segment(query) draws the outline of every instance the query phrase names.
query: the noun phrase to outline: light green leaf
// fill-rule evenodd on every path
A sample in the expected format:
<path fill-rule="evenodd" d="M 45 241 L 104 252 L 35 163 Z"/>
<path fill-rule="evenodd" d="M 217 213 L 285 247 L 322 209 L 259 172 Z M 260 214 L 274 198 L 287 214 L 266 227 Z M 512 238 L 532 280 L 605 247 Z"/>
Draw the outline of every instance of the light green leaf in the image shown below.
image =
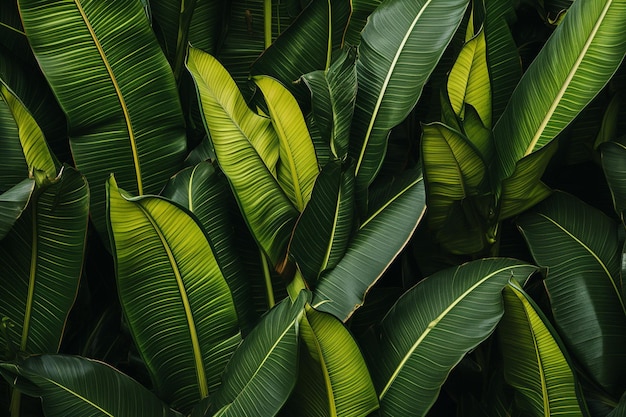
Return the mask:
<path fill-rule="evenodd" d="M 0 244 L 0 287 L 4 288 L 0 293 L 0 317 L 7 317 L 11 324 L 6 335 L 9 340 L 4 339 L 5 333 L 0 333 L 0 346 L 12 346 L 12 355 L 18 351 L 32 353 L 55 353 L 59 348 L 67 317 L 75 299 L 82 269 L 89 209 L 88 200 L 89 194 L 86 179 L 71 167 L 64 167 L 53 182 L 35 190 L 26 209 Z"/>
<path fill-rule="evenodd" d="M 183 417 L 180 413 L 172 410 L 145 387 L 107 364 L 93 360 L 75 356 L 50 355 L 32 356 L 19 364 L 0 363 L 0 374 L 19 389 L 30 395 L 41 397 L 44 411 L 47 417 L 152 417 L 156 416 L 171 417 Z"/>
<path fill-rule="evenodd" d="M 306 314 L 301 318 L 300 335 L 306 347 L 301 354 L 298 381 L 291 402 L 293 413 L 300 416 L 323 417 L 337 416 L 356 417 L 367 416 L 378 408 L 378 399 L 367 367 L 357 344 L 343 324 L 332 315 L 318 311 L 307 305 Z"/>
<path fill-rule="evenodd" d="M 498 328 L 499 338 L 504 358 L 504 369 L 506 381 L 517 390 L 523 408 L 533 416 L 539 417 L 550 416 L 583 416 L 584 402 L 578 398 L 577 389 L 574 372 L 546 318 L 526 293 L 515 283 L 511 283 L 503 291 L 505 312 Z"/>
<path fill-rule="evenodd" d="M 198 90 L 206 124 L 210 133 L 219 164 L 229 181 L 250 229 L 256 240 L 269 257 L 273 265 L 277 265 L 284 259 L 286 247 L 298 213 L 279 185 L 273 174 L 278 158 L 279 145 L 276 134 L 269 120 L 250 111 L 231 77 L 215 58 L 192 47 L 189 52 L 187 65 L 194 78 Z"/>
<path fill-rule="evenodd" d="M 419 170 L 413 169 L 373 189 L 371 211 L 349 244 L 345 254 L 335 268 L 321 275 L 316 287 L 312 304 L 316 309 L 330 313 L 344 322 L 363 304 L 365 295 L 381 276 L 405 246 L 422 218 L 426 209 L 423 177 Z"/>
<path fill-rule="evenodd" d="M 555 192 L 552 196 L 519 218 L 517 222 L 537 264 L 548 269 L 545 284 L 550 300 L 557 328 L 569 351 L 600 384 L 609 390 L 620 390 L 626 370 L 626 314 L 619 281 L 621 249 L 617 233 L 617 225 L 600 211 L 567 194 Z"/>
<path fill-rule="evenodd" d="M 420 0 L 414 1 L 390 0 L 381 4 L 370 16 L 361 36 L 357 66 L 358 89 L 350 147 L 350 154 L 356 161 L 356 190 L 360 193 L 370 185 L 380 168 L 385 154 L 389 132 L 405 118 L 415 105 L 425 84 L 455 32 L 467 7 L 468 0 Z"/>
<path fill-rule="evenodd" d="M 212 398 L 210 409 L 214 416 L 269 417 L 276 415 L 286 401 L 295 385 L 297 373 L 298 345 L 299 322 L 304 310 L 304 306 L 309 296 L 304 290 L 293 303 L 289 298 L 285 299 L 267 313 L 244 340 L 229 363 L 222 377 L 222 385 Z"/>
<path fill-rule="evenodd" d="M 122 187 L 136 194 L 158 193 L 170 176 L 181 167 L 186 151 L 186 142 L 183 116 L 173 75 L 151 29 L 142 4 L 138 0 L 107 2 L 48 0 L 19 0 L 20 12 L 29 41 L 40 65 L 57 99 L 67 116 L 72 153 L 77 167 L 87 178 L 91 186 L 91 217 L 102 236 L 106 233 L 105 198 L 104 184 L 111 173 L 115 174 Z"/>
<path fill-rule="evenodd" d="M 537 268 L 512 259 L 493 258 L 478 260 L 439 272 L 422 281 L 402 296 L 383 319 L 379 331 L 380 345 L 368 358 L 379 397 L 382 416 L 424 416 L 436 400 L 442 385 L 453 367 L 471 350 L 486 339 L 494 330 L 503 313 L 501 290 L 512 276 L 525 280 Z"/>
<path fill-rule="evenodd" d="M 156 390 L 160 397 L 176 408 L 186 411 L 220 385 L 220 375 L 241 339 L 235 306 L 230 290 L 200 225 L 183 209 L 162 198 L 151 196 L 132 198 L 118 186 L 112 177 L 107 184 L 109 225 L 115 262 L 118 293 L 132 336 L 149 372 Z"/>
<path fill-rule="evenodd" d="M 280 145 L 279 160 L 277 170 L 277 179 L 283 190 L 290 199 L 293 205 L 301 212 L 309 201 L 315 180 L 319 171 L 314 147 L 301 111 L 295 99 L 287 89 L 277 81 L 271 78 L 258 76 L 253 79 L 264 96 L 272 123 L 279 139 Z"/>
<path fill-rule="evenodd" d="M 626 13 L 626 0 L 574 1 L 567 14 L 523 76 L 501 117 L 494 127 L 494 133 L 498 155 L 496 171 L 500 179 L 508 178 L 513 172 L 517 161 L 544 146 L 561 132 L 606 84 L 616 70 L 626 54 L 626 32 L 622 30 L 623 17 Z"/>

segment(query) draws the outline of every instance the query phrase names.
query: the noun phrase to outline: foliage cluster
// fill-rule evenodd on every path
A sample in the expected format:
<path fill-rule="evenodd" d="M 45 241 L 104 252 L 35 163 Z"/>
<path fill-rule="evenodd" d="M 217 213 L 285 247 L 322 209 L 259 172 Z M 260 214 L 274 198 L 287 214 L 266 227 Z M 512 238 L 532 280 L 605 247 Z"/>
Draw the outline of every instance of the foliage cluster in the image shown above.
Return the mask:
<path fill-rule="evenodd" d="M 400 416 L 622 416 L 626 414 L 625 212 L 626 208 L 626 0 L 320 0 L 306 1 L 136 0 L 3 0 L 0 4 L 0 386 L 0 416 Z"/>

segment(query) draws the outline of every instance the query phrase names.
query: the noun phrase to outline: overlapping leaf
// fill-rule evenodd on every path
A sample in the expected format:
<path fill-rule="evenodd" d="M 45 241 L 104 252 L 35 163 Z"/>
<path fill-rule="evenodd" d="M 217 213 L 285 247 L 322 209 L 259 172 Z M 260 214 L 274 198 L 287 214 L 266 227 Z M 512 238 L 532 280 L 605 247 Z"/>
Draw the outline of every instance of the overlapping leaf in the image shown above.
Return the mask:
<path fill-rule="evenodd" d="M 506 381 L 515 388 L 521 398 L 519 402 L 530 415 L 538 417 L 549 416 L 583 416 L 584 403 L 579 402 L 574 370 L 568 361 L 546 318 L 528 295 L 515 283 L 504 288 L 504 303 L 505 313 L 498 327 L 504 360 L 504 369 Z"/>
<path fill-rule="evenodd" d="M 618 389 L 622 386 L 626 363 L 626 353 L 623 348 L 626 343 L 626 316 L 619 279 L 620 273 L 620 247 L 617 234 L 617 225 L 597 209 L 591 207 L 572 196 L 558 192 L 519 218 L 518 224 L 537 264 L 549 268 L 545 281 L 557 327 L 571 354 L 578 359 L 598 382 L 608 389 Z"/>
<path fill-rule="evenodd" d="M 436 1 L 428 0 L 410 1 L 392 0 L 383 3 L 371 14 L 361 36 L 357 66 L 358 89 L 350 147 L 350 154 L 356 161 L 357 190 L 361 192 L 372 182 L 382 163 L 386 148 L 389 131 L 403 120 L 412 109 L 420 96 L 424 85 L 438 62 L 461 20 L 468 0 L 454 0 Z"/>
<path fill-rule="evenodd" d="M 621 29 L 626 8 L 626 0 L 601 0 L 597 1 L 575 1 L 565 17 L 523 76 L 501 117 L 494 127 L 494 133 L 499 156 L 496 169 L 499 178 L 504 179 L 511 175 L 518 160 L 544 146 L 560 133 L 606 84 L 616 70 L 626 54 L 626 33 Z"/>
<path fill-rule="evenodd" d="M 626 208 L 626 147 L 622 144 L 618 142 L 607 142 L 601 146 L 602 164 L 603 170 L 611 192 L 616 213 L 624 220 L 624 212 Z"/>
<path fill-rule="evenodd" d="M 47 417 L 65 417 L 69 416 L 80 417 L 110 416 L 121 417 L 182 417 L 181 414 L 172 410 L 147 389 L 137 382 L 105 363 L 79 357 L 56 355 L 33 356 L 18 364 L 6 363 L 0 364 L 0 374 L 19 389 L 30 395 L 42 398 L 43 409 Z"/>
<path fill-rule="evenodd" d="M 131 198 L 117 186 L 112 177 L 107 184 L 109 225 L 115 262 L 119 297 L 136 345 L 145 363 L 159 396 L 176 408 L 187 411 L 197 402 L 219 386 L 221 373 L 241 339 L 235 306 L 230 290 L 206 238 L 198 223 L 183 209 L 162 198 L 151 196 Z"/>
<path fill-rule="evenodd" d="M 437 398 L 440 389 L 452 368 L 462 359 L 465 354 L 487 338 L 492 333 L 504 312 L 501 291 L 512 275 L 524 280 L 537 269 L 517 260 L 501 258 L 479 260 L 439 272 L 422 281 L 402 296 L 382 320 L 379 334 L 380 344 L 368 359 L 379 397 L 382 416 L 406 416 L 413 415 L 424 416 Z"/>
<path fill-rule="evenodd" d="M 35 183 L 34 179 L 26 179 L 16 185 L 0 195 L 0 241 L 4 238 L 12 227 L 15 222 L 20 216 L 26 207 L 35 188 Z"/>
<path fill-rule="evenodd" d="M 27 208 L 4 239 L 0 243 L 0 282 L 3 290 L 0 294 L 0 317 L 7 317 L 11 324 L 6 335 L 0 332 L 0 345 L 9 346 L 13 354 L 19 351 L 33 353 L 55 353 L 60 345 L 66 319 L 75 299 L 82 268 L 88 218 L 88 187 L 84 177 L 71 167 L 65 167 L 53 182 L 36 190 Z"/>
<path fill-rule="evenodd" d="M 378 190 L 381 195 L 372 199 L 371 212 L 363 222 L 349 244 L 345 254 L 335 268 L 321 275 L 316 288 L 312 304 L 318 309 L 332 314 L 341 320 L 347 320 L 357 308 L 361 306 L 367 292 L 383 273 L 404 247 L 422 218 L 426 209 L 423 177 L 418 170 L 413 169 L 408 171 L 401 176 L 385 183 L 382 190 Z M 374 198 L 377 190 L 373 190 Z"/>
<path fill-rule="evenodd" d="M 282 261 L 290 235 L 298 213 L 279 185 L 273 174 L 278 157 L 278 140 L 269 120 L 249 110 L 234 82 L 216 59 L 207 54 L 192 48 L 189 52 L 187 65 L 193 76 L 198 90 L 206 124 L 210 133 L 219 164 L 228 179 L 249 227 L 259 244 L 267 254 L 274 265 Z"/>
<path fill-rule="evenodd" d="M 156 193 L 161 189 L 169 177 L 179 169 L 186 152 L 184 121 L 175 83 L 171 70 L 152 32 L 141 2 L 137 1 L 91 2 L 79 0 L 70 2 L 59 0 L 19 0 L 20 12 L 30 44 L 56 97 L 67 116 L 72 153 L 77 167 L 84 173 L 91 185 L 91 216 L 100 233 L 106 233 L 104 184 L 111 172 L 115 173 L 122 187 L 136 194 Z"/>

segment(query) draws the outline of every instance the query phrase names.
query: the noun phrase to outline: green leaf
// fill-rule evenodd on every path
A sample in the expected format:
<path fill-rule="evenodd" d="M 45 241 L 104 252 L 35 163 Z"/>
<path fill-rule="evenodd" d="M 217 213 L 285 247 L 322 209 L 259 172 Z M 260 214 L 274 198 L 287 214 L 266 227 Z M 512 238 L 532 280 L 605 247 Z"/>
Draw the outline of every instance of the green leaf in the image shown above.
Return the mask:
<path fill-rule="evenodd" d="M 19 0 L 20 12 L 30 44 L 56 97 L 67 116 L 72 152 L 77 167 L 87 178 L 91 186 L 91 215 L 97 229 L 103 236 L 106 232 L 105 199 L 104 184 L 111 173 L 115 173 L 122 187 L 136 194 L 158 193 L 170 176 L 181 167 L 186 151 L 184 121 L 173 75 L 151 29 L 142 5 L 138 0 L 102 3 L 80 0 L 69 2 L 61 0 Z"/>
<path fill-rule="evenodd" d="M 623 377 L 626 373 L 626 352 L 623 348 L 626 344 L 626 316 L 619 278 L 621 249 L 617 234 L 617 225 L 598 210 L 567 194 L 556 192 L 552 196 L 518 219 L 518 225 L 537 264 L 548 269 L 545 285 L 549 295 L 556 326 L 570 352 L 599 383 L 609 390 L 623 388 Z"/>
<path fill-rule="evenodd" d="M 112 417 L 151 417 L 155 416 L 174 417 L 182 417 L 181 414 L 172 410 L 147 389 L 137 382 L 114 368 L 104 363 L 76 356 L 49 355 L 31 357 L 18 364 L 0 363 L 0 374 L 19 389 L 31 395 L 41 397 L 44 411 L 47 417 L 64 417 L 68 416 L 83 417 L 107 416 Z"/>
<path fill-rule="evenodd" d="M 354 168 L 353 164 L 343 167 L 341 161 L 331 161 L 322 170 L 315 184 L 313 191 L 312 198 L 299 219 L 290 246 L 290 253 L 302 273 L 304 278 L 309 286 L 314 287 L 320 275 L 325 270 L 334 268 L 344 255 L 352 232 L 354 219 Z"/>
<path fill-rule="evenodd" d="M 518 50 L 508 25 L 515 16 L 512 3 L 507 0 L 490 0 L 485 2 L 486 12 L 484 26 L 487 54 L 487 63 L 491 86 L 492 102 L 492 121 L 497 122 L 502 114 L 510 98 L 522 75 L 522 68 Z"/>
<path fill-rule="evenodd" d="M 193 76 L 198 90 L 206 124 L 211 136 L 220 167 L 228 178 L 250 230 L 261 247 L 267 254 L 275 266 L 283 260 L 286 247 L 298 213 L 273 176 L 278 158 L 278 139 L 269 119 L 258 115 L 249 109 L 234 82 L 226 71 L 215 58 L 192 47 L 189 52 L 187 65 Z"/>
<path fill-rule="evenodd" d="M 503 313 L 501 290 L 512 276 L 525 279 L 537 269 L 514 259 L 493 258 L 478 260 L 439 272 L 422 281 L 402 296 L 387 314 L 380 325 L 378 349 L 372 353 L 370 365 L 379 396 L 382 416 L 424 416 L 435 401 L 443 384 L 452 368 L 471 350 L 481 343 L 493 332 Z"/>
<path fill-rule="evenodd" d="M 254 80 L 264 96 L 272 123 L 279 139 L 280 146 L 279 159 L 277 170 L 277 178 L 280 185 L 295 207 L 301 212 L 309 201 L 315 180 L 319 172 L 314 147 L 303 116 L 295 99 L 287 89 L 277 81 L 268 77 L 256 76 Z"/>
<path fill-rule="evenodd" d="M 516 163 L 516 168 L 510 177 L 502 181 L 501 188 L 499 220 L 515 216 L 530 208 L 549 196 L 552 192 L 551 188 L 541 182 L 541 178 L 547 166 L 557 149 L 557 142 L 552 142 L 543 148 L 523 158 Z"/>
<path fill-rule="evenodd" d="M 626 209 L 626 146 L 618 142 L 607 142 L 600 147 L 602 159 L 602 165 L 606 179 L 610 189 L 615 210 L 624 223 L 623 213 Z"/>
<path fill-rule="evenodd" d="M 342 47 L 344 36 L 351 10 L 351 0 L 322 0 L 311 2 L 259 58 L 252 67 L 251 71 L 253 75 L 268 75 L 278 80 L 286 86 L 295 94 L 295 82 L 304 74 L 317 70 L 325 70 L 329 68 L 333 51 Z"/>
<path fill-rule="evenodd" d="M 451 104 L 459 118 L 464 119 L 466 103 L 474 107 L 483 123 L 487 128 L 491 128 L 492 121 L 491 100 L 491 87 L 487 65 L 485 32 L 481 29 L 478 34 L 465 43 L 448 77 L 447 88 Z"/>
<path fill-rule="evenodd" d="M 349 244 L 345 254 L 335 268 L 322 274 L 315 290 L 312 304 L 316 309 L 333 314 L 341 320 L 345 321 L 363 304 L 366 293 L 383 274 L 407 243 L 423 216 L 426 208 L 423 178 L 419 170 L 413 169 L 396 178 L 384 182 L 378 191 L 374 186 L 373 197 L 376 197 L 376 190 L 383 194 L 377 199 L 373 198 L 370 213 L 362 224 Z"/>
<path fill-rule="evenodd" d="M 617 406 L 607 417 L 622 417 L 626 416 L 626 395 L 622 395 L 622 396 L 618 405 Z"/>
<path fill-rule="evenodd" d="M 241 330 L 248 329 L 254 320 L 251 303 L 249 279 L 242 265 L 242 260 L 237 250 L 236 239 L 231 210 L 236 204 L 233 200 L 226 178 L 220 173 L 208 162 L 202 162 L 192 167 L 187 168 L 174 175 L 161 194 L 187 209 L 195 215 L 208 239 L 217 262 L 230 288 L 237 311 Z"/>
<path fill-rule="evenodd" d="M 298 381 L 291 401 L 294 415 L 315 417 L 338 416 L 353 417 L 367 416 L 378 408 L 378 399 L 366 364 L 357 344 L 341 321 L 329 314 L 320 312 L 307 305 L 306 313 L 302 318 L 300 325 L 300 335 L 306 347 L 301 354 Z"/>
<path fill-rule="evenodd" d="M 565 17 L 523 76 L 501 117 L 494 127 L 496 146 L 499 156 L 497 160 L 497 175 L 502 179 L 509 177 L 513 172 L 517 161 L 544 146 L 561 132 L 606 84 L 616 70 L 626 54 L 626 33 L 621 29 L 626 8 L 626 0 L 600 0 L 596 1 L 575 1 Z"/>
<path fill-rule="evenodd" d="M 511 283 L 503 291 L 505 312 L 498 329 L 499 338 L 503 353 L 505 378 L 507 382 L 516 389 L 523 407 L 533 416 L 583 416 L 584 402 L 578 399 L 577 388 L 573 369 L 563 352 L 559 342 L 545 317 L 529 296 L 515 283 Z"/>
<path fill-rule="evenodd" d="M 383 3 L 372 13 L 361 35 L 357 65 L 358 90 L 350 146 L 350 154 L 356 161 L 357 192 L 361 192 L 370 185 L 381 166 L 386 150 L 387 140 L 390 130 L 404 119 L 415 105 L 427 81 L 457 28 L 468 4 L 468 0 L 446 0 L 442 1 L 422 0 L 408 2 L 400 0 L 392 0 Z"/>
<path fill-rule="evenodd" d="M 0 95 L 8 107 L 12 114 L 19 133 L 19 139 L 22 147 L 22 151 L 27 164 L 29 173 L 37 171 L 42 171 L 48 179 L 53 180 L 57 175 L 57 171 L 56 162 L 47 144 L 42 131 L 32 115 L 20 100 L 2 83 L 0 86 Z"/>
<path fill-rule="evenodd" d="M 343 159 L 346 155 L 348 150 L 349 134 L 356 99 L 357 85 L 355 61 L 355 50 L 343 50 L 326 71 L 319 70 L 303 75 L 302 79 L 306 84 L 311 92 L 312 112 L 315 123 L 326 143 L 329 143 L 333 154 L 336 158 Z"/>
<path fill-rule="evenodd" d="M 64 167 L 57 178 L 51 183 L 35 190 L 26 209 L 0 244 L 0 286 L 3 290 L 0 294 L 0 317 L 7 317 L 10 323 L 7 333 L 0 333 L 0 346 L 9 345 L 12 355 L 18 351 L 32 353 L 54 353 L 59 347 L 67 316 L 74 302 L 82 269 L 88 218 L 88 189 L 86 179 L 71 167 Z"/>
<path fill-rule="evenodd" d="M 0 141 L 0 153 L 4 161 L 0 166 L 0 190 L 5 191 L 16 185 L 29 175 L 29 170 L 23 153 L 19 135 L 19 131 L 12 112 L 4 98 L 0 94 L 0 137 L 3 137 Z"/>
<path fill-rule="evenodd" d="M 371 14 L 382 2 L 382 0 L 352 0 L 352 12 L 346 32 L 345 39 L 346 43 L 350 45 L 357 46 L 360 42 L 362 31 L 367 22 L 367 19 Z"/>
<path fill-rule="evenodd" d="M 132 198 L 118 186 L 112 177 L 107 184 L 109 225 L 114 256 L 119 297 L 135 343 L 146 365 L 159 396 L 176 408 L 187 411 L 197 402 L 219 386 L 221 373 L 241 339 L 236 311 L 230 290 L 200 225 L 182 208 L 156 196 L 149 196 Z"/>
<path fill-rule="evenodd" d="M 295 385 L 297 373 L 299 323 L 309 294 L 303 291 L 293 303 L 287 298 L 277 305 L 266 314 L 238 348 L 224 372 L 220 389 L 212 396 L 210 409 L 214 416 L 269 417 L 276 415 L 286 401 Z"/>
<path fill-rule="evenodd" d="M 10 230 L 15 222 L 21 215 L 25 209 L 33 193 L 35 186 L 35 181 L 32 179 L 25 179 L 7 191 L 0 195 L 0 241 L 4 238 Z"/>

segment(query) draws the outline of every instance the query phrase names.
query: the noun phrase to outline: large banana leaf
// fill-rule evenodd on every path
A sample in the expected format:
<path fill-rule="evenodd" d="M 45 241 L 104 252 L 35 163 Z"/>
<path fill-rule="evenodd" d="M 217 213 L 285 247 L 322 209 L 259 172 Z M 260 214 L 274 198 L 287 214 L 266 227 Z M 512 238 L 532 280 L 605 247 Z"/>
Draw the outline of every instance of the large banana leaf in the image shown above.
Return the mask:
<path fill-rule="evenodd" d="M 298 266 L 309 286 L 314 287 L 320 275 L 324 270 L 334 268 L 344 255 L 352 232 L 354 220 L 354 169 L 353 164 L 343 168 L 341 161 L 331 161 L 322 170 L 315 184 L 311 200 L 298 221 L 290 246 L 290 254 Z"/>
<path fill-rule="evenodd" d="M 315 180 L 319 172 L 315 150 L 302 113 L 295 99 L 287 89 L 279 82 L 269 77 L 256 76 L 254 80 L 264 96 L 271 120 L 278 137 L 280 145 L 279 160 L 277 168 L 277 178 L 280 185 L 295 207 L 301 212 L 309 201 Z"/>
<path fill-rule="evenodd" d="M 204 414 L 213 416 L 268 417 L 276 415 L 288 398 L 296 382 L 297 372 L 299 323 L 309 294 L 303 291 L 292 304 L 289 298 L 285 299 L 266 314 L 236 351 L 224 372 L 220 389 L 209 399 L 209 403 L 206 407 L 211 413 Z"/>
<path fill-rule="evenodd" d="M 579 400 L 577 386 L 573 369 L 565 355 L 555 334 L 546 318 L 532 300 L 516 283 L 512 282 L 503 291 L 505 313 L 498 327 L 499 338 L 503 353 L 505 378 L 510 385 L 516 388 L 522 407 L 526 409 L 530 416 L 542 417 L 547 416 L 583 416 L 584 400 Z"/>
<path fill-rule="evenodd" d="M 300 323 L 300 336 L 306 346 L 301 353 L 298 380 L 294 393 L 290 401 L 293 415 L 305 417 L 328 417 L 332 416 L 353 417 L 365 417 L 378 408 L 378 399 L 370 375 L 358 346 L 341 321 L 329 314 L 320 312 L 307 305 L 306 312 Z"/>
<path fill-rule="evenodd" d="M 361 192 L 370 185 L 382 163 L 390 130 L 404 119 L 415 105 L 425 84 L 456 30 L 468 4 L 468 0 L 419 0 L 415 1 L 391 0 L 381 4 L 370 16 L 361 36 L 357 66 L 358 89 L 353 126 L 350 142 L 350 154 L 356 161 L 357 192 Z"/>
<path fill-rule="evenodd" d="M 84 177 L 71 167 L 64 167 L 57 178 L 50 183 L 36 189 L 27 208 L 12 229 L 0 243 L 0 286 L 4 289 L 0 293 L 0 317 L 7 317 L 11 324 L 6 333 L 0 333 L 0 346 L 12 346 L 12 352 L 45 353 L 56 352 L 59 346 L 68 314 L 74 302 L 82 269 L 88 218 L 88 187 Z"/>
<path fill-rule="evenodd" d="M 419 170 L 414 169 L 406 172 L 401 176 L 385 183 L 378 199 L 372 199 L 371 212 L 362 224 L 349 244 L 345 254 L 336 267 L 321 275 L 316 287 L 312 305 L 319 310 L 331 313 L 344 322 L 362 305 L 366 294 L 404 247 L 413 233 L 423 216 L 426 208 L 423 178 Z"/>
<path fill-rule="evenodd" d="M 230 290 L 200 225 L 183 209 L 162 198 L 150 196 L 132 198 L 117 186 L 112 177 L 107 184 L 109 224 L 112 248 L 114 253 L 119 297 L 136 345 L 145 363 L 159 396 L 176 408 L 186 411 L 219 386 L 221 373 L 241 339 L 236 311 Z"/>
<path fill-rule="evenodd" d="M 230 288 L 237 311 L 241 330 L 247 330 L 254 320 L 251 303 L 249 279 L 242 265 L 242 260 L 237 250 L 236 239 L 231 212 L 231 208 L 236 204 L 232 199 L 232 195 L 225 177 L 216 171 L 210 163 L 203 162 L 183 170 L 171 178 L 161 194 L 189 210 L 195 215 L 208 239 L 217 262 Z"/>
<path fill-rule="evenodd" d="M 193 76 L 198 90 L 206 124 L 211 136 L 220 167 L 228 178 L 250 230 L 261 247 L 267 254 L 275 266 L 283 260 L 287 244 L 298 213 L 279 185 L 273 174 L 278 157 L 278 141 L 269 119 L 258 115 L 249 109 L 234 82 L 226 71 L 215 58 L 192 47 L 189 52 L 187 65 Z"/>
<path fill-rule="evenodd" d="M 503 258 L 492 258 L 479 260 L 439 272 L 422 281 L 402 296 L 382 320 L 379 333 L 379 344 L 372 352 L 369 363 L 380 400 L 381 416 L 424 416 L 435 401 L 442 385 L 453 367 L 471 350 L 483 341 L 492 333 L 504 312 L 501 291 L 512 276 L 525 280 L 537 268 L 516 260 Z"/>
<path fill-rule="evenodd" d="M 183 417 L 180 413 L 172 410 L 147 389 L 137 382 L 114 368 L 104 363 L 76 356 L 42 355 L 29 358 L 20 363 L 0 363 L 0 374 L 17 388 L 29 395 L 41 397 L 44 411 L 47 417 L 113 417 L 152 417 L 156 416 L 171 417 Z"/>
<path fill-rule="evenodd" d="M 501 117 L 494 127 L 494 133 L 499 156 L 496 169 L 500 179 L 506 178 L 512 174 L 518 160 L 544 146 L 563 130 L 605 85 L 626 55 L 626 32 L 622 30 L 626 11 L 626 0 L 607 0 L 585 1 L 575 1 L 557 28 L 523 76 Z"/>
<path fill-rule="evenodd" d="M 25 209 L 30 199 L 35 187 L 35 181 L 32 179 L 26 179 L 0 195 L 0 241 L 4 238 L 10 230 L 15 222 L 21 215 Z"/>
<path fill-rule="evenodd" d="M 7 103 L 2 95 L 0 95 L 0 136 L 2 139 L 0 142 L 0 152 L 4 161 L 0 166 L 0 191 L 6 191 L 16 185 L 28 176 L 29 172 L 22 148 L 19 136 L 19 131 L 12 112 Z"/>
<path fill-rule="evenodd" d="M 361 33 L 367 21 L 367 19 L 370 15 L 380 4 L 383 0 L 352 0 L 352 12 L 346 32 L 345 39 L 346 43 L 356 46 L 360 43 Z"/>
<path fill-rule="evenodd" d="M 347 153 L 349 140 L 349 132 L 353 115 L 357 89 L 357 85 L 355 61 L 356 57 L 353 49 L 342 51 L 326 71 L 320 70 L 305 74 L 302 78 L 311 92 L 312 113 L 316 126 L 319 130 L 324 141 L 329 144 L 331 151 L 335 158 L 343 159 Z"/>
<path fill-rule="evenodd" d="M 26 33 L 39 63 L 68 119 L 70 142 L 75 163 L 91 184 L 91 216 L 100 233 L 106 233 L 104 184 L 111 173 L 115 173 L 122 187 L 136 194 L 156 193 L 161 189 L 169 177 L 179 169 L 186 152 L 186 142 L 182 112 L 173 75 L 148 23 L 142 4 L 139 0 L 98 2 L 80 0 L 69 2 L 61 0 L 19 0 L 20 11 Z"/>
<path fill-rule="evenodd" d="M 330 66 L 332 52 L 342 46 L 345 32 L 351 12 L 351 0 L 320 0 L 311 2 L 307 6 L 292 23 L 272 44 L 259 58 L 254 64 L 251 71 L 255 75 L 269 75 L 280 81 L 293 92 L 295 87 L 294 83 L 304 74 L 317 70 L 326 70 Z"/>
<path fill-rule="evenodd" d="M 622 393 L 626 369 L 626 311 L 619 281 L 621 248 L 619 244 L 616 224 L 598 210 L 567 194 L 558 192 L 518 219 L 518 225 L 537 264 L 548 269 L 545 285 L 549 296 L 557 328 L 570 352 L 602 386 Z"/>

